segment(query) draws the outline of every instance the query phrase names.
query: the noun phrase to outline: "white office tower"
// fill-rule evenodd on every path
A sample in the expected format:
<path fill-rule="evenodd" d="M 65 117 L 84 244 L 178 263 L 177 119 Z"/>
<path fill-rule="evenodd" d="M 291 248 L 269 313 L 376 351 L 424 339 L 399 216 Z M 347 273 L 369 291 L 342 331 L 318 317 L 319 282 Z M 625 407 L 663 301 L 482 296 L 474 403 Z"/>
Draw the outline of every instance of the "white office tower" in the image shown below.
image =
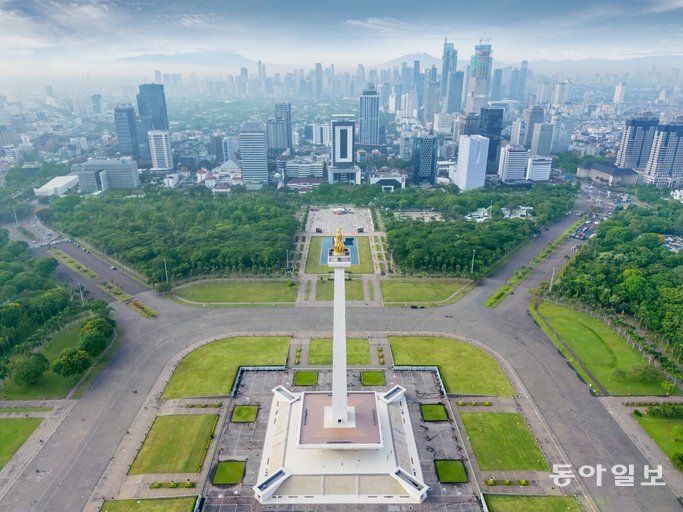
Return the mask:
<path fill-rule="evenodd" d="M 462 135 L 459 140 L 459 145 L 458 162 L 456 176 L 456 185 L 463 191 L 471 190 L 483 187 L 485 183 L 486 169 L 489 139 L 479 135 Z"/>
<path fill-rule="evenodd" d="M 269 178 L 267 161 L 266 134 L 262 124 L 255 122 L 245 122 L 242 127 L 239 136 L 239 142 L 242 174 L 244 182 L 247 187 L 257 187 L 268 184 Z"/>
<path fill-rule="evenodd" d="M 550 104 L 558 106 L 564 105 L 568 101 L 570 93 L 571 86 L 571 82 L 567 80 L 560 82 L 555 82 L 553 85 L 551 99 Z"/>
<path fill-rule="evenodd" d="M 417 118 L 418 102 L 418 97 L 416 92 L 412 91 L 407 93 L 402 96 L 402 109 L 405 113 L 405 116 L 413 119 Z"/>
<path fill-rule="evenodd" d="M 551 155 L 554 129 L 554 125 L 550 123 L 536 123 L 534 128 L 531 145 L 531 153 L 536 155 L 547 156 Z"/>
<path fill-rule="evenodd" d="M 456 115 L 442 112 L 434 114 L 433 118 L 434 120 L 433 124 L 433 128 L 434 132 L 442 134 L 452 134 L 455 122 Z"/>
<path fill-rule="evenodd" d="M 543 156 L 533 155 L 529 157 L 526 172 L 526 179 L 532 181 L 548 181 L 550 178 L 552 166 L 552 158 Z"/>
<path fill-rule="evenodd" d="M 613 99 L 613 103 L 616 105 L 623 103 L 625 94 L 625 87 L 626 87 L 624 82 L 620 82 L 615 86 L 615 90 Z"/>
<path fill-rule="evenodd" d="M 524 143 L 524 138 L 523 123 L 520 119 L 512 123 L 511 129 L 510 144 L 513 145 L 519 145 Z"/>
<path fill-rule="evenodd" d="M 526 172 L 529 153 L 527 149 L 521 145 L 508 145 L 501 148 L 500 153 L 500 158 L 498 172 L 500 179 L 505 182 L 524 180 Z"/>
<path fill-rule="evenodd" d="M 401 135 L 400 140 L 400 159 L 407 161 L 411 159 L 413 142 L 412 139 L 412 134 L 403 132 Z"/>
<path fill-rule="evenodd" d="M 374 84 L 368 84 L 367 89 L 363 90 L 360 100 L 359 135 L 359 143 L 363 145 L 379 145 L 379 104 L 380 98 Z"/>
<path fill-rule="evenodd" d="M 343 183 L 360 184 L 360 180 L 361 174 L 360 169 L 354 162 L 354 145 L 355 123 L 353 115 L 347 115 L 341 114 L 332 116 L 331 126 L 332 144 L 331 164 L 328 168 L 328 180 L 330 184 L 339 183 Z"/>
<path fill-rule="evenodd" d="M 163 130 L 152 130 L 148 132 L 148 138 L 152 162 L 153 170 L 172 170 L 174 166 L 170 141 L 170 132 Z"/>

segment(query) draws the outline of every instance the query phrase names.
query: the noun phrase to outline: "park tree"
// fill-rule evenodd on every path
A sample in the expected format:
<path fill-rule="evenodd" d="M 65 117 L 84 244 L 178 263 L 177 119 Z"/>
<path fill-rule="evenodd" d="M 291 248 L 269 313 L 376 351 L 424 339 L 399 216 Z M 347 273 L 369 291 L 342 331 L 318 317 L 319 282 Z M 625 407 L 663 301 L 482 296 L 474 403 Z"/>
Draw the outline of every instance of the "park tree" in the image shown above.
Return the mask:
<path fill-rule="evenodd" d="M 10 367 L 12 380 L 16 383 L 22 385 L 29 385 L 34 384 L 49 367 L 49 363 L 46 357 L 42 354 L 38 353 L 29 352 L 16 356 L 13 360 Z"/>
<path fill-rule="evenodd" d="M 63 377 L 69 377 L 82 374 L 86 370 L 92 365 L 93 359 L 91 355 L 83 349 L 70 347 L 64 349 L 53 363 L 52 368 L 53 372 Z"/>
<path fill-rule="evenodd" d="M 93 331 L 82 335 L 80 339 L 79 348 L 85 351 L 93 357 L 98 355 L 106 348 L 108 340 L 101 331 Z"/>

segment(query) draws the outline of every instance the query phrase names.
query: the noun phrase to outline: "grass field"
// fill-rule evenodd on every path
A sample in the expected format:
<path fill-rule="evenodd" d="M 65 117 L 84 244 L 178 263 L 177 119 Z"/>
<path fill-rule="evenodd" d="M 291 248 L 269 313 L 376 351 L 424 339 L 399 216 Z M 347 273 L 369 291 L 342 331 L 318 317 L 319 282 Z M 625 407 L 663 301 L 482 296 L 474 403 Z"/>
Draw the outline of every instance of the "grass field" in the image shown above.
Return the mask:
<path fill-rule="evenodd" d="M 548 471 L 549 466 L 543 454 L 533 438 L 521 415 L 514 413 L 468 413 L 462 412 L 461 418 L 481 471 L 525 470 Z"/>
<path fill-rule="evenodd" d="M 566 496 L 518 496 L 490 495 L 486 494 L 485 499 L 490 512 L 581 512 L 581 508 L 575 498 Z"/>
<path fill-rule="evenodd" d="M 20 400 L 27 399 L 49 399 L 64 398 L 78 381 L 80 376 L 65 378 L 53 373 L 51 369 L 47 369 L 37 382 L 31 385 L 20 385 L 8 380 L 0 386 L 0 399 Z M 63 330 L 44 347 L 39 350 L 51 363 L 65 347 L 78 347 L 82 322 L 77 322 Z"/>
<path fill-rule="evenodd" d="M 361 382 L 363 386 L 385 386 L 385 376 L 383 371 L 378 370 L 376 371 L 361 371 Z"/>
<path fill-rule="evenodd" d="M 252 422 L 256 421 L 257 416 L 259 408 L 257 405 L 236 405 L 231 418 L 231 422 Z"/>
<path fill-rule="evenodd" d="M 642 417 L 634 416 L 635 419 L 647 433 L 663 451 L 670 460 L 675 453 L 683 453 L 683 441 L 678 441 L 674 440 L 671 434 L 672 429 L 676 426 L 683 427 L 683 419 L 675 419 L 658 417 L 643 415 Z"/>
<path fill-rule="evenodd" d="M 332 364 L 332 340 L 328 338 L 313 338 L 310 343 L 308 365 L 326 365 L 328 366 Z M 347 341 L 347 365 L 364 365 L 366 366 L 370 364 L 370 357 L 369 344 L 367 338 L 349 338 Z"/>
<path fill-rule="evenodd" d="M 464 483 L 469 481 L 463 462 L 460 460 L 434 460 L 438 479 L 442 483 Z"/>
<path fill-rule="evenodd" d="M 345 280 L 345 295 L 347 301 L 364 301 L 363 284 L 359 278 L 354 280 Z M 316 286 L 316 300 L 323 301 L 332 301 L 334 298 L 334 281 L 325 279 L 323 280 L 318 280 Z"/>
<path fill-rule="evenodd" d="M 196 501 L 196 497 L 191 497 L 149 499 L 109 500 L 104 502 L 99 512 L 192 512 Z"/>
<path fill-rule="evenodd" d="M 614 374 L 617 369 L 628 370 L 646 362 L 638 351 L 634 350 L 627 342 L 602 322 L 572 308 L 545 302 L 539 305 L 539 312 L 611 395 L 655 395 L 664 394 L 660 382 L 641 382 L 634 380 L 619 381 Z"/>
<path fill-rule="evenodd" d="M 452 303 L 459 299 L 465 293 L 456 293 L 459 292 L 464 292 L 470 281 L 458 279 L 381 279 L 380 283 L 384 304 L 435 304 L 444 305 Z"/>
<path fill-rule="evenodd" d="M 221 280 L 219 281 L 207 281 L 194 283 L 173 291 L 174 295 L 189 301 L 201 303 L 253 303 L 296 302 L 297 288 L 295 281 L 275 280 L 247 280 L 243 281 L 229 280 Z"/>
<path fill-rule="evenodd" d="M 164 399 L 200 396 L 227 395 L 231 389 L 239 366 L 285 366 L 290 337 L 235 337 L 222 339 L 200 347 L 184 357 L 175 370 L 162 395 Z"/>
<path fill-rule="evenodd" d="M 444 421 L 448 421 L 448 415 L 444 405 L 440 404 L 421 404 L 420 407 L 421 413 L 423 420 L 429 422 Z"/>
<path fill-rule="evenodd" d="M 426 365 L 438 366 L 447 392 L 468 395 L 514 396 L 514 390 L 507 378 L 495 359 L 485 351 L 466 343 L 447 338 L 404 336 L 397 336 L 390 339 L 394 363 L 399 366 Z"/>
<path fill-rule="evenodd" d="M 359 264 L 351 265 L 346 272 L 357 274 L 367 274 L 374 273 L 374 266 L 370 249 L 369 241 L 369 237 L 363 236 L 357 236 L 356 239 L 358 246 Z M 322 239 L 327 237 L 317 236 L 312 236 L 310 242 L 305 273 L 312 274 L 327 274 L 332 270 L 326 265 L 320 265 L 320 257 L 322 246 Z"/>
<path fill-rule="evenodd" d="M 41 422 L 43 418 L 0 418 L 0 469 L 2 469 L 38 426 Z"/>
<path fill-rule="evenodd" d="M 294 377 L 294 385 L 299 386 L 313 386 L 317 385 L 318 379 L 318 371 L 296 371 Z"/>
<path fill-rule="evenodd" d="M 218 463 L 212 482 L 213 484 L 222 485 L 232 485 L 239 484 L 242 480 L 244 474 L 246 462 L 242 461 L 223 461 Z"/>
<path fill-rule="evenodd" d="M 185 415 L 157 416 L 147 436 L 130 469 L 128 474 L 181 473 L 198 473 L 201 469 L 209 439 L 215 427 L 219 415 Z"/>

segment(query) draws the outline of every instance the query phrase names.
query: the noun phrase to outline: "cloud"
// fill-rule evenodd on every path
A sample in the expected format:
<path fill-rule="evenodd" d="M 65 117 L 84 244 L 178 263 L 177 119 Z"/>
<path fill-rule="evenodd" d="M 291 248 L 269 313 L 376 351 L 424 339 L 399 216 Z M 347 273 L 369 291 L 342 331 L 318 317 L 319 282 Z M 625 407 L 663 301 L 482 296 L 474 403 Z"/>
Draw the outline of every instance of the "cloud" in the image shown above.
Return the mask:
<path fill-rule="evenodd" d="M 424 29 L 424 26 L 408 23 L 394 18 L 378 17 L 372 17 L 365 20 L 357 20 L 351 19 L 347 20 L 342 24 L 348 27 L 360 28 L 372 32 L 379 33 L 385 35 L 401 35 L 405 36 L 409 34 L 412 35 Z"/>
<path fill-rule="evenodd" d="M 675 10 L 683 9 L 683 0 L 650 0 L 651 4 L 652 4 L 648 10 L 651 12 L 661 13 L 659 12 L 667 12 Z"/>

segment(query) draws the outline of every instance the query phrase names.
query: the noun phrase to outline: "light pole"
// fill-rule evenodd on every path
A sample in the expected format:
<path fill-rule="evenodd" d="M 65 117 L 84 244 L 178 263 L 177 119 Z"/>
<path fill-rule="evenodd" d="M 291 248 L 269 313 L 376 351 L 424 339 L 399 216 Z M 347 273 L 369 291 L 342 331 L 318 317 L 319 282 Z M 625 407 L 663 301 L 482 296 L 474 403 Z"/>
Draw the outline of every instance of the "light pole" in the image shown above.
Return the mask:
<path fill-rule="evenodd" d="M 167 266 L 166 262 L 166 258 L 163 259 L 164 263 L 164 266 L 166 282 L 168 283 L 169 281 Z"/>
<path fill-rule="evenodd" d="M 474 267 L 475 257 L 476 249 L 473 249 L 473 252 L 471 264 L 471 269 L 470 271 L 472 275 L 474 271 Z"/>
<path fill-rule="evenodd" d="M 286 255 L 287 261 L 286 266 L 286 270 L 289 270 L 289 250 L 287 247 L 286 251 Z"/>
<path fill-rule="evenodd" d="M 553 267 L 552 271 L 550 284 L 549 289 L 549 294 L 553 293 L 552 292 L 553 285 L 554 283 L 555 267 Z"/>

